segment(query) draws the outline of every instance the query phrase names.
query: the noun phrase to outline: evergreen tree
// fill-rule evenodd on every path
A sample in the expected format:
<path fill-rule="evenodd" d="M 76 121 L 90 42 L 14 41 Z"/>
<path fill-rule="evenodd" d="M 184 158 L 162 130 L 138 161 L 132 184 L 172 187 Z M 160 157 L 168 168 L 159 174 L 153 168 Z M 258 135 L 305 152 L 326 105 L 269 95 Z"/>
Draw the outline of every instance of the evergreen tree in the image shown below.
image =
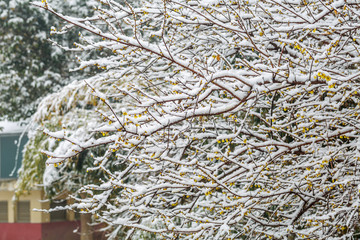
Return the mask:
<path fill-rule="evenodd" d="M 28 0 L 23 1 L 15 0 L 0 0 L 0 104 L 0 119 L 6 119 L 15 121 L 28 119 L 35 111 L 38 104 L 43 97 L 52 92 L 57 91 L 74 79 L 76 78 L 76 74 L 70 74 L 69 70 L 75 66 L 74 54 L 62 50 L 58 47 L 53 46 L 49 40 L 51 27 L 55 28 L 61 26 L 61 20 L 50 14 L 41 13 L 39 9 L 32 6 Z M 92 11 L 91 5 L 93 1 L 54 1 L 54 5 L 61 9 L 65 10 L 70 14 L 73 12 L 86 14 Z M 72 32 L 71 34 L 63 36 L 57 36 L 55 40 L 67 49 L 78 37 L 78 33 Z"/>

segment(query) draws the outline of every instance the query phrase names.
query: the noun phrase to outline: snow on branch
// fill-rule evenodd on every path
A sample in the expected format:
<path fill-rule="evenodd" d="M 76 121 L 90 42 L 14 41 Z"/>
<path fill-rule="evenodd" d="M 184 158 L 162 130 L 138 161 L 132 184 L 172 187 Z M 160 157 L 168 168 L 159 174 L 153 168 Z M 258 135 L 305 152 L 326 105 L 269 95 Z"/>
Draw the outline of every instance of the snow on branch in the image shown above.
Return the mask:
<path fill-rule="evenodd" d="M 35 3 L 81 30 L 82 42 L 77 45 L 80 51 L 101 51 L 99 57 L 79 59 L 81 68 L 96 66 L 99 70 L 85 81 L 89 91 L 82 91 L 83 99 L 96 98 L 97 104 L 88 110 L 100 116 L 87 118 L 92 129 L 80 126 L 69 128 L 65 132 L 45 132 L 50 136 L 61 140 L 57 149 L 49 153 L 48 164 L 66 161 L 82 152 L 102 146 L 105 150 L 92 155 L 93 166 L 89 166 L 88 170 L 101 170 L 105 174 L 100 179 L 93 175 L 90 182 L 82 186 L 81 191 L 87 192 L 87 199 L 78 198 L 74 206 L 96 214 L 98 221 L 108 224 L 109 236 L 115 238 L 139 239 L 146 236 L 162 239 L 243 239 L 270 238 L 343 239 L 358 232 L 359 170 L 359 53 L 360 4 L 355 1 L 331 0 L 318 1 L 246 0 L 231 1 L 213 0 L 201 1 L 173 0 L 127 1 L 121 2 L 110 0 L 102 1 L 94 16 L 84 18 L 67 16 L 52 9 L 50 3 Z M 85 134 L 77 135 L 80 127 Z M 66 27 L 58 32 L 67 31 Z"/>

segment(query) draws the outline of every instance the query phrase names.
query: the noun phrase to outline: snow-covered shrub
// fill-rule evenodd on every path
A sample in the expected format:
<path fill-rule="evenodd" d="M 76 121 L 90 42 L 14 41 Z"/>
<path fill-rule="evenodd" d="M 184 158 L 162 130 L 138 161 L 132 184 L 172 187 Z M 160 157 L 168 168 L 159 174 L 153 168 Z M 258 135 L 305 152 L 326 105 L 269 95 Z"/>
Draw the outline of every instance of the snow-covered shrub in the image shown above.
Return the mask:
<path fill-rule="evenodd" d="M 50 156 L 46 164 L 57 165 L 95 147 L 105 146 L 107 151 L 92 156 L 93 165 L 87 171 L 102 171 L 104 175 L 83 186 L 78 192 L 86 192 L 88 197 L 84 199 L 78 198 L 73 207 L 96 214 L 97 220 L 108 224 L 109 237 L 135 239 L 150 237 L 162 239 L 292 239 L 296 238 L 317 239 L 338 239 L 351 238 L 358 231 L 359 193 L 359 58 L 359 21 L 360 5 L 357 1 L 329 0 L 229 0 L 163 0 L 140 1 L 135 5 L 126 1 L 105 0 L 93 16 L 83 17 L 70 16 L 54 11 L 46 1 L 36 4 L 69 23 L 62 29 L 52 31 L 61 34 L 72 26 L 80 27 L 82 41 L 76 44 L 80 51 L 101 50 L 100 58 L 79 58 L 79 69 L 95 66 L 103 70 L 83 81 L 89 87 L 85 97 L 96 96 L 99 102 L 94 110 L 102 119 L 89 118 L 95 123 L 80 137 L 76 137 L 76 128 L 54 131 L 44 130 L 47 134 L 60 140 L 59 146 L 69 144 L 63 151 L 45 152 Z"/>

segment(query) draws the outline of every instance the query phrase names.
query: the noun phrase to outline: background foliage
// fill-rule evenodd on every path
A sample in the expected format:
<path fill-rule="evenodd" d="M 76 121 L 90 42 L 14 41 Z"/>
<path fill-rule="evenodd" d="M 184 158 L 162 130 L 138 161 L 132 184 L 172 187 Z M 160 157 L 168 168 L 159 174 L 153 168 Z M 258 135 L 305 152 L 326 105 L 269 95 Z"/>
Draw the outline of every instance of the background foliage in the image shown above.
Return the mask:
<path fill-rule="evenodd" d="M 69 70 L 75 66 L 74 54 L 69 52 L 63 51 L 58 47 L 53 46 L 49 40 L 51 27 L 55 28 L 61 26 L 61 21 L 52 15 L 42 12 L 37 8 L 30 4 L 31 1 L 7 0 L 0 0 L 0 7 L 0 104 L 0 119 L 5 119 L 15 121 L 29 119 L 35 111 L 41 99 L 48 94 L 59 90 L 68 83 L 77 78 L 78 73 L 70 74 Z M 88 14 L 93 11 L 91 7 L 95 1 L 52 1 L 57 9 L 61 9 L 69 14 L 76 13 L 81 15 Z M 65 48 L 71 47 L 74 41 L 78 40 L 78 33 L 74 31 L 64 36 L 57 35 L 54 39 Z"/>

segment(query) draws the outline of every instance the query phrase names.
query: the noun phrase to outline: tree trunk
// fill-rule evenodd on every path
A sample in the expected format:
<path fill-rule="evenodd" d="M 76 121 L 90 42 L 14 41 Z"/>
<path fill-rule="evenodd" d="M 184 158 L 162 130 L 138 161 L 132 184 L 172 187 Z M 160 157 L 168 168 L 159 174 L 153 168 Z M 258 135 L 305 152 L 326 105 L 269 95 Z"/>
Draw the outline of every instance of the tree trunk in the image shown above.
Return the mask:
<path fill-rule="evenodd" d="M 91 222 L 91 218 L 92 214 L 88 213 L 82 213 L 80 214 L 81 230 L 81 240 L 93 240 L 93 235 L 91 226 L 89 225 Z"/>

